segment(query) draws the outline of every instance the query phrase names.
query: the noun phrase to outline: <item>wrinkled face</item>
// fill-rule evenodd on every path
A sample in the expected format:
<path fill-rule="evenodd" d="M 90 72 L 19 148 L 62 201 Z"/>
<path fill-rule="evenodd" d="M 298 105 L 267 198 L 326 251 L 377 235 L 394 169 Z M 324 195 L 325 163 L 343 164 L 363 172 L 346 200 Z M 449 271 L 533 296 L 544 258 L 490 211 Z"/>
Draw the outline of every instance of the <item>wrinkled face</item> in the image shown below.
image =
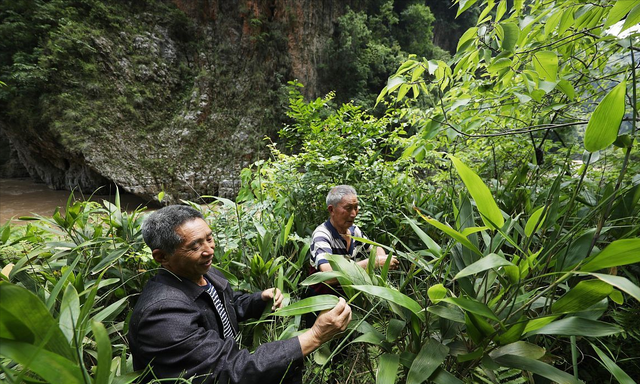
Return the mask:
<path fill-rule="evenodd" d="M 181 277 L 186 278 L 200 285 L 204 285 L 205 281 L 203 275 L 207 273 L 212 263 L 215 245 L 211 230 L 204 220 L 197 218 L 184 223 L 176 229 L 176 233 L 182 238 L 182 242 L 175 250 L 173 254 L 164 257 L 161 263 L 166 269 Z"/>
<path fill-rule="evenodd" d="M 335 206 L 330 206 L 328 207 L 330 214 L 330 220 L 332 224 L 341 234 L 346 233 L 348 228 L 352 226 L 359 210 L 358 200 L 356 195 L 348 195 L 343 197 L 341 201 Z"/>

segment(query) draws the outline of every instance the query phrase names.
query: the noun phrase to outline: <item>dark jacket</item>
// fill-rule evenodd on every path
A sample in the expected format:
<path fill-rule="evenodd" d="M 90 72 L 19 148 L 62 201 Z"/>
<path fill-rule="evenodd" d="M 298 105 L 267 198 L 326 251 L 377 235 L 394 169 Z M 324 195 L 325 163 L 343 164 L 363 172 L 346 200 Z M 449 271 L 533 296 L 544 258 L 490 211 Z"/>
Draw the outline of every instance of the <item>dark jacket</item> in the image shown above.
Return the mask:
<path fill-rule="evenodd" d="M 141 381 L 146 382 L 154 378 L 187 378 L 198 376 L 192 383 L 258 383 L 262 384 L 300 382 L 303 359 L 302 351 L 297 338 L 263 344 L 252 353 L 245 349 L 240 350 L 235 340 L 231 338 L 223 339 L 221 321 L 213 305 L 213 301 L 203 288 L 189 280 L 179 278 L 162 268 L 146 285 L 134 308 L 130 323 L 128 336 L 135 370 L 142 370 L 149 366 L 153 371 Z M 232 327 L 238 333 L 238 321 L 259 317 L 267 304 L 261 300 L 261 293 L 243 294 L 233 292 L 228 282 L 220 272 L 212 268 L 206 276 L 216 289 L 227 310 Z"/>

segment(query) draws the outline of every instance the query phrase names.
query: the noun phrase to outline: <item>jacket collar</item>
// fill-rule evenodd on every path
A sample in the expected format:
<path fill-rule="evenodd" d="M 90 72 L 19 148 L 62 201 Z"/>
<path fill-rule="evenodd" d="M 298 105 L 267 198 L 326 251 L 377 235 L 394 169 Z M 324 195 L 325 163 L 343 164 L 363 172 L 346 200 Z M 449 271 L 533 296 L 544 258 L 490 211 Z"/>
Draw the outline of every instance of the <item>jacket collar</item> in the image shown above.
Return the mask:
<path fill-rule="evenodd" d="M 154 279 L 158 282 L 175 288 L 180 290 L 188 297 L 192 300 L 196 300 L 205 291 L 202 286 L 200 286 L 188 279 L 180 277 L 169 271 L 161 267 Z M 223 290 L 227 287 L 228 282 L 224 277 L 221 272 L 211 267 L 205 276 L 208 281 L 210 281 L 216 290 Z"/>

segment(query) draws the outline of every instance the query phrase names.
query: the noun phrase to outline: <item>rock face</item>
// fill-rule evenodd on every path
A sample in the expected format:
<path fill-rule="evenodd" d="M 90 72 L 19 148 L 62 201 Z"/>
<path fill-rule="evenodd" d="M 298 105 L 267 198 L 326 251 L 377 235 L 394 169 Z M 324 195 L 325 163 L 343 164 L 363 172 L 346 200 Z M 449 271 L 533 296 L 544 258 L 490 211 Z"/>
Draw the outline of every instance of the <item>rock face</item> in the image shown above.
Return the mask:
<path fill-rule="evenodd" d="M 89 193 L 101 185 L 115 183 L 125 190 L 150 199 L 163 190 L 167 200 L 194 199 L 204 195 L 233 196 L 237 190 L 239 170 L 262 155 L 265 136 L 273 136 L 280 123 L 281 112 L 287 103 L 284 85 L 295 78 L 305 85 L 304 92 L 311 97 L 317 97 L 318 69 L 326 56 L 325 50 L 337 19 L 348 6 L 355 8 L 359 3 L 339 0 L 175 0 L 165 4 L 161 14 L 131 1 L 125 10 L 122 2 L 103 2 L 112 8 L 101 17 L 96 10 L 80 10 L 65 24 L 52 20 L 53 30 L 40 37 L 46 40 L 45 47 L 59 47 L 65 54 L 49 53 L 48 59 L 38 61 L 39 78 L 32 71 L 25 74 L 34 77 L 32 82 L 15 83 L 25 89 L 21 96 L 0 105 L 0 128 L 29 174 L 56 189 L 78 188 Z M 99 25 L 90 33 L 86 33 L 89 25 Z M 38 118 L 24 116 L 35 111 Z"/>

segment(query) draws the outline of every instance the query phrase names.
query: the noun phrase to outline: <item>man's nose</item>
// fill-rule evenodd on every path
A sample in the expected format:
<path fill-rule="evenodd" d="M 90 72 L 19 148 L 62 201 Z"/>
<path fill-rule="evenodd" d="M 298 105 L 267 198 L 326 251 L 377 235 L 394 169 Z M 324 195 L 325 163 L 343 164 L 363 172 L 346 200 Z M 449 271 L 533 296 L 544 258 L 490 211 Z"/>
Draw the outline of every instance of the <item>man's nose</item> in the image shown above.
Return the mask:
<path fill-rule="evenodd" d="M 206 254 L 213 254 L 214 252 L 215 246 L 213 246 L 207 243 L 205 243 L 205 247 L 204 250 Z"/>

